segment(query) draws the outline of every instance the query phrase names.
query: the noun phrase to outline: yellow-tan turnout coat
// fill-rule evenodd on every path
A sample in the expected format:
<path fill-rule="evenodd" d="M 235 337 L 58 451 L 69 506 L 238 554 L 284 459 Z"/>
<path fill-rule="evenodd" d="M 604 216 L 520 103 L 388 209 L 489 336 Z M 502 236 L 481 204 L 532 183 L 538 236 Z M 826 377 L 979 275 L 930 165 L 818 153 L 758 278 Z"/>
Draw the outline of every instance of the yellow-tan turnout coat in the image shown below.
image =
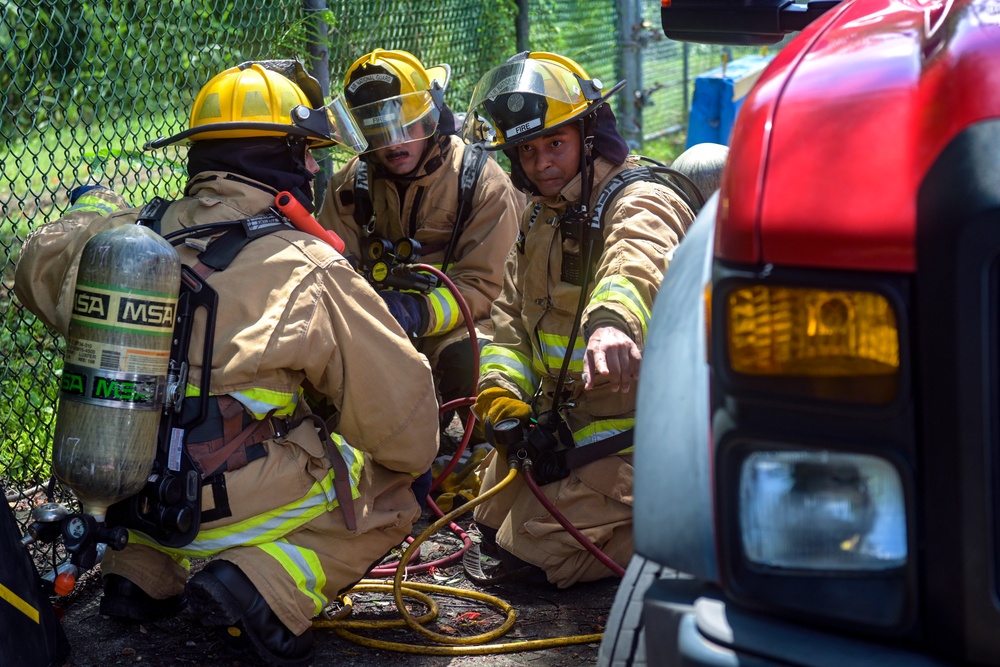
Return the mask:
<path fill-rule="evenodd" d="M 635 386 L 627 393 L 613 391 L 597 377 L 594 389 L 585 393 L 582 378 L 586 333 L 610 323 L 628 333 L 642 350 L 653 302 L 671 256 L 693 218 L 691 210 L 669 187 L 641 179 L 628 185 L 606 205 L 602 242 L 589 285 L 579 333 L 574 342 L 568 370 L 562 414 L 577 447 L 585 447 L 633 428 L 635 409 Z M 479 391 L 501 386 L 535 407 L 536 415 L 549 410 L 578 309 L 581 287 L 563 280 L 563 263 L 584 254 L 577 241 L 562 236 L 559 226 L 560 215 L 581 197 L 581 178 L 579 174 L 555 197 L 534 197 L 521 219 L 521 235 L 506 262 L 504 290 L 492 309 L 496 337 L 483 351 Z M 511 486 L 475 509 L 475 520 L 498 531 L 497 543 L 512 554 L 545 570 L 549 581 L 561 587 L 608 576 L 609 570 L 577 542 L 548 512 L 519 478 Z M 632 468 L 630 448 L 571 470 L 568 477 L 541 487 L 560 512 L 617 563 L 625 567 L 632 554 Z M 621 171 L 638 167 L 635 157 L 619 167 L 599 156 L 594 163 L 595 175 L 591 211 L 608 182 Z M 481 491 L 491 488 L 509 472 L 505 461 L 493 454 L 487 461 Z"/>
<path fill-rule="evenodd" d="M 332 455 L 343 457 L 349 477 L 356 530 L 348 529 L 334 486 L 334 475 L 327 449 L 310 421 L 263 443 L 265 454 L 224 473 L 231 515 L 204 523 L 192 544 L 169 550 L 134 531 L 124 552 L 108 552 L 101 569 L 129 578 L 156 599 L 181 593 L 188 574 L 189 557 L 220 557 L 232 561 L 244 571 L 283 623 L 295 633 L 303 633 L 328 600 L 360 579 L 379 558 L 406 538 L 421 511 L 410 487 L 415 476 L 428 470 L 438 447 L 438 418 L 430 371 L 375 292 L 334 249 L 311 236 L 289 227 L 250 241 L 226 268 L 208 276 L 207 281 L 219 294 L 210 389 L 212 396 L 235 398 L 257 420 L 271 410 L 294 418 L 310 411 L 301 391 L 305 386 L 327 398 L 336 407 Z M 138 209 L 120 210 L 126 202 L 108 190 L 90 190 L 63 219 L 36 229 L 25 243 L 16 269 L 15 292 L 21 303 L 64 336 L 68 333 L 78 260 L 86 241 L 104 229 L 136 222 Z M 161 221 L 163 234 L 200 224 L 245 219 L 265 212 L 275 202 L 273 188 L 221 172 L 202 172 L 189 183 L 188 196 L 172 204 Z M 197 387 L 203 360 L 200 328 L 196 326 L 190 352 L 192 371 L 188 386 Z M 195 265 L 199 250 L 182 244 L 177 249 L 184 264 Z M 212 509 L 213 494 L 206 492 L 205 511 Z"/>

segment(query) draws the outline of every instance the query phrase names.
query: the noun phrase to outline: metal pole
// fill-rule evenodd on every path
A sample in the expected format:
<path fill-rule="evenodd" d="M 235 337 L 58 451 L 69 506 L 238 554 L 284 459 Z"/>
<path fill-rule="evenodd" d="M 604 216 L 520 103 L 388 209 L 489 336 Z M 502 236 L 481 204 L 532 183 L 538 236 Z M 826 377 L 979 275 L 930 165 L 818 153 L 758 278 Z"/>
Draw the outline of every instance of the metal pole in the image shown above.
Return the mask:
<path fill-rule="evenodd" d="M 530 43 L 529 34 L 530 30 L 529 9 L 529 0 L 517 0 L 518 12 L 515 25 L 516 33 L 516 47 L 518 52 L 521 52 L 530 50 Z"/>
<path fill-rule="evenodd" d="M 690 113 L 689 70 L 689 61 L 690 55 L 689 50 L 690 46 L 688 42 L 684 42 L 682 47 L 683 59 L 683 73 L 682 78 L 683 100 L 683 112 L 684 124 L 686 128 L 688 122 Z"/>
<path fill-rule="evenodd" d="M 626 83 L 622 93 L 622 100 L 619 105 L 618 128 L 633 151 L 642 151 L 641 105 L 642 91 L 642 59 L 640 45 L 638 39 L 642 31 L 641 0 L 626 0 L 619 5 L 619 70 Z"/>
<path fill-rule="evenodd" d="M 319 83 L 324 99 L 328 99 L 330 95 L 329 29 L 322 13 L 327 10 L 325 0 L 303 0 L 303 7 L 306 17 L 307 50 L 309 55 L 306 65 L 307 71 L 316 78 Z M 314 182 L 314 196 L 317 207 L 321 204 L 325 195 L 326 185 L 333 171 L 332 157 L 325 157 L 319 161 L 320 169 Z"/>

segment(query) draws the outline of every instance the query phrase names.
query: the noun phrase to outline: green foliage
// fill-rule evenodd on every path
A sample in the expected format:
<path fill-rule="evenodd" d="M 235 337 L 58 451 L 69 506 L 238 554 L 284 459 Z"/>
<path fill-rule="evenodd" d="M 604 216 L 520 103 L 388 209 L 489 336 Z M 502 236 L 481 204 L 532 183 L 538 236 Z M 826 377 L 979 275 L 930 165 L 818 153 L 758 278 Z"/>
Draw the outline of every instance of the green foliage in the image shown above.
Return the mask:
<path fill-rule="evenodd" d="M 668 165 L 682 152 L 684 151 L 685 137 L 681 135 L 670 135 L 664 137 L 644 142 L 641 153 L 646 156 Z"/>
<path fill-rule="evenodd" d="M 0 472 L 4 478 L 15 481 L 21 488 L 46 481 L 50 475 L 50 454 L 55 422 L 55 415 L 58 393 L 56 372 L 62 365 L 61 347 L 43 324 L 30 314 L 9 304 L 4 304 L 3 328 L 0 332 L 0 354 L 6 361 L 0 372 L 0 431 L 3 435 L 0 444 Z"/>

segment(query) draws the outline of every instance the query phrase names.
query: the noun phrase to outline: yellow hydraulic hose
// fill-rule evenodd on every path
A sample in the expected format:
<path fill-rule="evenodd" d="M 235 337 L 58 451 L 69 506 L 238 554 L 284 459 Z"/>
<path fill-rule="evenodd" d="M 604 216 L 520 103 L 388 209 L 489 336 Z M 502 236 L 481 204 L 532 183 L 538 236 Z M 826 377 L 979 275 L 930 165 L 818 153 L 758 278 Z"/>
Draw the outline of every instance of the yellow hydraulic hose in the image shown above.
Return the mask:
<path fill-rule="evenodd" d="M 342 598 L 343 608 L 333 619 L 313 621 L 314 627 L 330 627 L 340 636 L 360 645 L 399 652 L 430 655 L 482 655 L 521 652 L 600 641 L 601 633 L 501 644 L 486 644 L 506 634 L 516 621 L 516 612 L 508 603 L 497 597 L 471 590 L 412 582 L 402 583 L 411 552 L 442 527 L 501 491 L 513 481 L 519 472 L 516 463 L 504 479 L 488 491 L 446 514 L 419 535 L 406 549 L 400 558 L 392 585 L 375 580 L 362 580 L 350 592 L 392 592 L 402 619 L 385 621 L 353 621 L 348 619 L 354 604 L 347 595 Z M 496 608 L 507 617 L 499 628 L 483 634 L 466 637 L 454 637 L 434 632 L 422 626 L 438 617 L 438 606 L 426 593 L 434 593 L 477 600 Z M 408 644 L 371 639 L 354 633 L 351 629 L 373 629 L 398 627 L 407 626 L 440 645 Z M 407 611 L 403 596 L 414 598 L 426 606 L 428 611 L 416 619 Z"/>

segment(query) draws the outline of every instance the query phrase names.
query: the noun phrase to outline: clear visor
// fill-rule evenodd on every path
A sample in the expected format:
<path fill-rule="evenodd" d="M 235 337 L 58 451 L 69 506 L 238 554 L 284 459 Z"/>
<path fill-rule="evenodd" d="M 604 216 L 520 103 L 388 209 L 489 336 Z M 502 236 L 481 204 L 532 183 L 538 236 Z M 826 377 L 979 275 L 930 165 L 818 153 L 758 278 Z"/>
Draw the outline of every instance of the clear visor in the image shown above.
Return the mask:
<path fill-rule="evenodd" d="M 434 102 L 429 91 L 418 91 L 355 107 L 350 110 L 368 143 L 368 151 L 429 138 L 435 133 L 440 115 L 440 111 Z"/>
<path fill-rule="evenodd" d="M 298 126 L 323 139 L 312 144 L 317 147 L 336 145 L 356 153 L 363 153 L 368 145 L 363 134 L 342 97 L 336 96 L 326 106 L 315 110 L 300 106 L 293 109 L 290 115 L 293 123 Z"/>
<path fill-rule="evenodd" d="M 475 86 L 461 132 L 466 141 L 486 141 L 491 144 L 496 142 L 498 134 L 493 120 L 483 106 L 484 101 L 494 100 L 500 95 L 515 93 L 539 95 L 567 105 L 577 105 L 584 97 L 578 78 L 570 71 L 552 63 L 543 63 L 536 60 L 527 59 L 502 64 L 484 75 Z"/>

